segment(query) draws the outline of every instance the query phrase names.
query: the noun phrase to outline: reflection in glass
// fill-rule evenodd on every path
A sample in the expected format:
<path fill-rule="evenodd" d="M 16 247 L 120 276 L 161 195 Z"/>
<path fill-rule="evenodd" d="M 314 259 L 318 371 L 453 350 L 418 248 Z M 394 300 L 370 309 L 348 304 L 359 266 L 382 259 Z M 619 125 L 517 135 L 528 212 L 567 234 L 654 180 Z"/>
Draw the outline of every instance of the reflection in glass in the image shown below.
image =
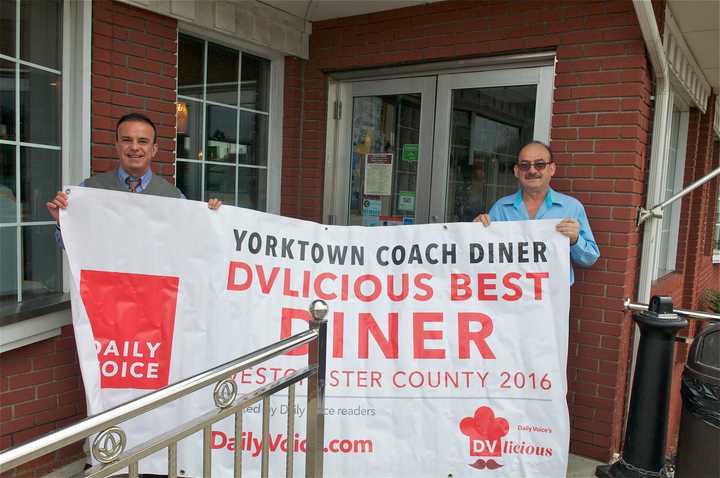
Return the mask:
<path fill-rule="evenodd" d="M 20 135 L 21 141 L 41 144 L 54 145 L 60 145 L 61 81 L 60 76 L 30 67 L 21 66 L 20 77 Z"/>
<path fill-rule="evenodd" d="M 203 108 L 202 103 L 185 100 L 178 100 L 176 110 L 177 122 L 176 120 L 177 132 L 176 140 L 177 150 L 177 157 L 187 159 L 202 159 L 201 149 L 202 135 L 202 116 Z"/>
<path fill-rule="evenodd" d="M 187 199 L 202 201 L 202 189 L 201 172 L 202 164 L 182 161 L 176 161 L 176 185 L 183 193 Z"/>
<path fill-rule="evenodd" d="M 56 245 L 54 236 L 55 224 L 38 226 L 22 226 L 23 274 L 22 288 L 23 292 L 23 299 L 62 292 L 62 255 L 60 250 Z"/>
<path fill-rule="evenodd" d="M 205 185 L 207 198 L 219 198 L 226 204 L 231 205 L 235 204 L 235 166 L 215 165 L 207 164 L 205 172 Z"/>
<path fill-rule="evenodd" d="M 4 60 L 0 60 L 0 139 L 7 140 L 15 140 L 15 84 L 15 63 Z"/>
<path fill-rule="evenodd" d="M 479 214 L 487 212 L 496 200 L 517 190 L 517 183 L 513 171 L 519 149 L 533 138 L 535 109 L 536 85 L 462 89 L 452 91 L 452 108 L 446 213 L 446 221 L 471 221 Z"/>
<path fill-rule="evenodd" d="M 56 70 L 61 70 L 62 56 L 62 0 L 23 0 L 20 4 L 20 59 Z"/>
<path fill-rule="evenodd" d="M 239 160 L 239 164 L 260 165 L 267 165 L 268 122 L 268 117 L 262 114 L 240 111 Z"/>
<path fill-rule="evenodd" d="M 178 34 L 178 95 L 182 95 L 202 99 L 203 95 L 204 48 L 204 41 L 186 35 Z"/>
<path fill-rule="evenodd" d="M 267 170 L 258 168 L 250 168 L 238 167 L 238 206 L 265 212 L 267 208 L 266 200 L 267 178 Z"/>
<path fill-rule="evenodd" d="M 0 144 L 0 223 L 12 223 L 17 221 L 16 177 L 16 168 L 15 147 L 11 145 Z"/>
<path fill-rule="evenodd" d="M 0 3 L 0 53 L 13 57 L 15 56 L 16 30 L 16 0 L 2 0 Z"/>
<path fill-rule="evenodd" d="M 208 60 L 207 79 L 206 100 L 236 106 L 237 106 L 238 82 L 238 63 L 239 55 L 238 51 L 211 43 L 208 43 Z"/>
<path fill-rule="evenodd" d="M 61 188 L 61 162 L 60 151 L 25 147 L 21 147 L 20 169 L 22 213 L 22 222 L 45 221 L 52 221 L 52 218 L 48 212 L 45 203 Z"/>
<path fill-rule="evenodd" d="M 352 146 L 349 224 L 370 226 L 404 224 L 411 224 L 415 222 L 417 182 L 417 168 L 419 148 L 420 110 L 421 94 L 354 97 L 352 124 Z M 388 171 L 392 175 L 390 195 L 383 196 L 367 194 L 365 174 L 367 167 L 367 154 L 390 153 L 392 166 Z"/>
<path fill-rule="evenodd" d="M 235 163 L 236 157 L 236 136 L 237 110 L 225 107 L 211 105 L 207 105 L 206 138 L 205 159 L 209 161 L 213 161 Z"/>
<path fill-rule="evenodd" d="M 247 54 L 243 53 L 242 57 L 241 80 L 241 94 L 240 105 L 245 108 L 267 112 L 268 110 L 268 96 L 270 65 L 270 61 Z"/>
<path fill-rule="evenodd" d="M 17 274 L 17 227 L 5 227 L 0 229 L 0 304 L 12 302 L 17 302 L 17 285 L 18 281 Z"/>

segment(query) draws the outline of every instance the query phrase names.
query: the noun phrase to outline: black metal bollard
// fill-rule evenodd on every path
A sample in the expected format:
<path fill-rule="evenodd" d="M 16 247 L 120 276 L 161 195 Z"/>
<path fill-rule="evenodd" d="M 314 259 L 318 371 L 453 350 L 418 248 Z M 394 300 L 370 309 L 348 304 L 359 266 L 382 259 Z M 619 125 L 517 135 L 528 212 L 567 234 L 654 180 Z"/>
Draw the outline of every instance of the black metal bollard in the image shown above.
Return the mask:
<path fill-rule="evenodd" d="M 662 476 L 665 463 L 665 451 L 674 343 L 676 332 L 689 324 L 686 320 L 678 317 L 673 311 L 673 305 L 670 297 L 653 296 L 647 311 L 642 311 L 632 317 L 637 324 L 641 333 L 637 357 L 623 451 L 620 459 L 611 465 L 602 465 L 597 467 L 595 475 L 601 478 L 641 478 Z"/>

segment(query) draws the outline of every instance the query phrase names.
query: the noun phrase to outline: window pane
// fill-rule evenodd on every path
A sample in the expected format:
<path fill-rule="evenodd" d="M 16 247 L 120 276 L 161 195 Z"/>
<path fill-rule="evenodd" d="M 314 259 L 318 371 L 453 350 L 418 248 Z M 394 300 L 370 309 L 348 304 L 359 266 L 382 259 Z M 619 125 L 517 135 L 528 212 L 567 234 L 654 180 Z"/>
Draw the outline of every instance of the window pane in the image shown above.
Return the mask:
<path fill-rule="evenodd" d="M 15 0 L 2 0 L 0 3 L 0 53 L 10 56 L 15 56 L 16 28 L 16 4 Z"/>
<path fill-rule="evenodd" d="M 16 197 L 16 168 L 15 147 L 10 145 L 0 145 L 0 223 L 17 222 Z"/>
<path fill-rule="evenodd" d="M 45 225 L 43 226 L 22 226 L 23 265 L 23 299 L 54 293 L 62 292 L 62 280 L 61 276 L 62 266 L 62 255 L 55 242 L 54 233 L 55 225 Z"/>
<path fill-rule="evenodd" d="M 670 205 L 664 210 L 661 225 L 659 258 L 658 256 L 656 278 L 661 277 L 674 270 L 676 258 L 672 252 L 671 243 L 677 239 L 678 230 L 673 228 L 673 218 L 675 215 L 675 208 L 680 206 L 676 203 Z M 664 200 L 668 198 L 674 193 L 678 169 L 684 152 L 678 150 L 681 112 L 675 108 L 671 116 L 670 138 L 668 158 L 665 168 Z"/>
<path fill-rule="evenodd" d="M 681 113 L 675 109 L 672 115 L 669 150 L 666 175 L 665 192 L 665 199 L 669 198 L 674 192 L 676 178 L 676 174 L 680 160 L 681 152 L 678 151 L 679 134 Z"/>
<path fill-rule="evenodd" d="M 268 100 L 270 61 L 247 54 L 242 54 L 241 77 L 241 106 L 246 108 L 268 112 Z"/>
<path fill-rule="evenodd" d="M 533 85 L 518 86 L 457 89 L 452 91 L 452 103 L 450 161 L 447 180 L 446 221 L 472 221 L 479 213 L 487 213 L 496 200 L 517 190 L 517 180 L 512 170 L 522 145 L 533 139 L 537 87 Z"/>
<path fill-rule="evenodd" d="M 45 203 L 54 196 L 61 186 L 61 158 L 60 151 L 23 147 L 21 149 L 20 168 L 22 212 L 22 221 L 26 222 L 37 221 L 52 221 L 52 218 L 48 212 Z"/>
<path fill-rule="evenodd" d="M 202 103 L 190 101 L 185 101 L 179 100 L 177 104 L 177 136 L 176 140 L 177 148 L 177 157 L 188 159 L 202 159 L 201 151 L 202 133 Z"/>
<path fill-rule="evenodd" d="M 238 167 L 238 206 L 262 211 L 266 211 L 267 207 L 266 200 L 267 174 L 267 170 L 265 169 Z"/>
<path fill-rule="evenodd" d="M 176 180 L 177 186 L 185 195 L 188 199 L 195 200 L 202 200 L 201 189 L 201 173 L 202 163 L 193 163 L 181 161 L 176 161 L 176 167 L 177 175 Z"/>
<path fill-rule="evenodd" d="M 43 144 L 54 145 L 60 145 L 61 82 L 61 78 L 57 75 L 33 68 L 21 66 L 20 77 L 20 135 L 21 141 Z"/>
<path fill-rule="evenodd" d="M 238 100 L 237 96 L 238 84 L 238 52 L 229 48 L 210 43 L 208 44 L 208 62 L 206 100 L 236 106 Z"/>
<path fill-rule="evenodd" d="M 15 140 L 15 63 L 3 60 L 0 60 L 0 139 L 11 140 Z"/>
<path fill-rule="evenodd" d="M 267 165 L 267 139 L 268 117 L 262 114 L 240 111 L 239 163 L 253 165 Z"/>
<path fill-rule="evenodd" d="M 206 193 L 205 195 L 207 199 L 214 198 L 219 198 L 226 204 L 235 205 L 235 166 L 213 165 L 207 164 L 205 172 L 205 183 Z"/>
<path fill-rule="evenodd" d="M 62 49 L 62 0 L 23 0 L 21 4 L 20 21 L 20 54 L 21 59 L 43 66 L 60 70 L 62 61 L 61 55 Z"/>
<path fill-rule="evenodd" d="M 17 227 L 7 227 L 5 228 L 0 228 L 0 303 L 13 302 L 17 302 Z"/>
<path fill-rule="evenodd" d="M 219 106 L 207 105 L 207 116 L 206 133 L 207 139 L 205 151 L 206 151 L 206 160 L 210 161 L 214 161 L 235 163 L 236 157 L 236 138 L 237 110 Z"/>
<path fill-rule="evenodd" d="M 178 55 L 178 94 L 192 97 L 202 99 L 203 93 L 204 44 L 204 41 L 180 34 L 179 36 Z"/>

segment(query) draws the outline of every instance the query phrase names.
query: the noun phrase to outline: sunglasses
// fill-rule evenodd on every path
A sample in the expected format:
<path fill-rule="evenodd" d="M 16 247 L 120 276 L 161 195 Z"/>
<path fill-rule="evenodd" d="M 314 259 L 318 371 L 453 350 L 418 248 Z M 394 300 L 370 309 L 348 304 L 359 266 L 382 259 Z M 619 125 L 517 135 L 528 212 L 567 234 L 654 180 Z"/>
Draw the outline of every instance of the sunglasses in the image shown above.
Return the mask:
<path fill-rule="evenodd" d="M 544 171 L 547 166 L 554 161 L 542 161 L 528 162 L 524 161 L 520 162 L 515 165 L 522 171 L 529 171 L 533 166 L 536 171 Z"/>

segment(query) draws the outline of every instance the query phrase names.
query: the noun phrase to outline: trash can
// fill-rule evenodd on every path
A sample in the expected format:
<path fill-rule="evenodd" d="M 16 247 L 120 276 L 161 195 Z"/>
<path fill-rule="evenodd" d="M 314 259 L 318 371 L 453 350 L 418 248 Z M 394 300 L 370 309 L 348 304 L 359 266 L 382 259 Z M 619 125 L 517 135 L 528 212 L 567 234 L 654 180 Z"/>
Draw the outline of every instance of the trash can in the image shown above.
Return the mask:
<path fill-rule="evenodd" d="M 687 363 L 684 369 L 681 388 L 682 402 L 682 412 L 679 437 L 675 478 L 720 478 L 720 323 L 706 328 L 696 336 L 690 349 Z"/>

